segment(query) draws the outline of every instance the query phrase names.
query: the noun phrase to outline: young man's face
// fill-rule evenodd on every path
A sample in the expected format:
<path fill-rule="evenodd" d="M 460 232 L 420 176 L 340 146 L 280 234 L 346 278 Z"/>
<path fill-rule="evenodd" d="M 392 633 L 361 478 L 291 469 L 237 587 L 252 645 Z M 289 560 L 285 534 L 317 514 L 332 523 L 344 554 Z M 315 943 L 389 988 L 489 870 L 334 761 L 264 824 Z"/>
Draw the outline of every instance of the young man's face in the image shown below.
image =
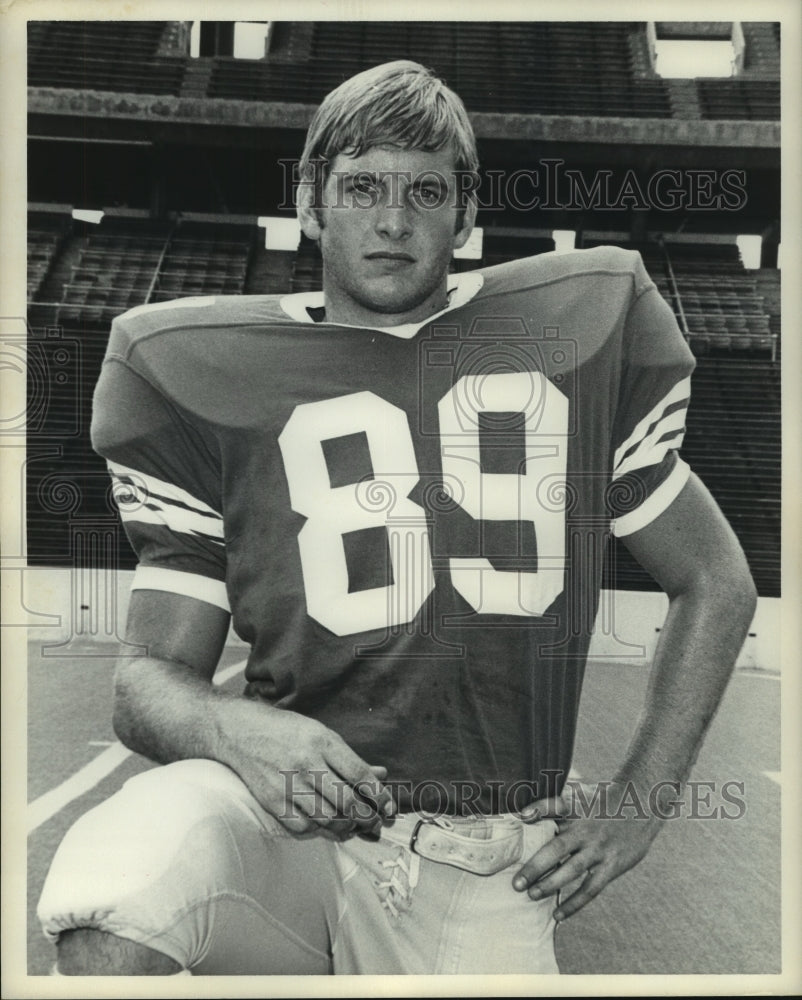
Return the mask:
<path fill-rule="evenodd" d="M 448 268 L 454 248 L 465 244 L 472 227 L 472 212 L 460 213 L 453 152 L 450 147 L 434 153 L 383 146 L 372 148 L 358 156 L 336 155 L 323 190 L 323 206 L 301 220 L 307 235 L 318 236 L 323 260 L 327 321 L 359 325 L 386 326 L 419 321 L 445 307 Z"/>

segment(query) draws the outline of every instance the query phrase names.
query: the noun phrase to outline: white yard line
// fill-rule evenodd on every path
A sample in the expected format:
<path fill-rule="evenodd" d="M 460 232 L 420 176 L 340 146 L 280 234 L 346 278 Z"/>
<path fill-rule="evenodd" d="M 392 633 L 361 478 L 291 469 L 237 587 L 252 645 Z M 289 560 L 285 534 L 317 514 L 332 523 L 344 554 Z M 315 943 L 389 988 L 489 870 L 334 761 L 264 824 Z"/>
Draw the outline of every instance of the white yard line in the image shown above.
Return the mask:
<path fill-rule="evenodd" d="M 114 743 L 65 781 L 41 796 L 27 806 L 28 835 L 72 801 L 100 782 L 133 753 L 120 743 Z"/>
<path fill-rule="evenodd" d="M 109 744 L 104 751 L 66 780 L 30 803 L 27 808 L 27 831 L 29 835 L 72 801 L 85 793 L 105 778 L 133 753 L 118 742 Z M 245 668 L 244 660 L 216 673 L 214 680 L 215 685 L 221 685 Z M 99 741 L 91 741 L 89 745 L 98 745 Z"/>
<path fill-rule="evenodd" d="M 781 772 L 777 771 L 763 771 L 762 774 L 780 786 L 782 784 L 781 779 Z"/>

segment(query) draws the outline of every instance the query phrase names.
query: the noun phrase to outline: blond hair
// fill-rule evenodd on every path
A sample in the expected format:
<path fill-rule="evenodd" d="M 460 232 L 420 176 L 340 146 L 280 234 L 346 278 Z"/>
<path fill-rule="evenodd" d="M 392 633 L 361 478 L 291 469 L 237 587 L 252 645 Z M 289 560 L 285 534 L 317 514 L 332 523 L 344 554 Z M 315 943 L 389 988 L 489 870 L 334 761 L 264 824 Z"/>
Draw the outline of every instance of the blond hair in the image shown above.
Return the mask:
<path fill-rule="evenodd" d="M 436 151 L 451 145 L 454 151 L 456 171 L 470 178 L 466 190 L 473 191 L 478 183 L 478 159 L 473 129 L 462 101 L 432 71 L 413 61 L 397 60 L 366 70 L 348 79 L 325 97 L 310 124 L 299 167 L 301 182 L 313 182 L 319 190 L 325 182 L 330 164 L 339 153 L 356 156 L 375 146 L 388 145 L 406 149 Z"/>

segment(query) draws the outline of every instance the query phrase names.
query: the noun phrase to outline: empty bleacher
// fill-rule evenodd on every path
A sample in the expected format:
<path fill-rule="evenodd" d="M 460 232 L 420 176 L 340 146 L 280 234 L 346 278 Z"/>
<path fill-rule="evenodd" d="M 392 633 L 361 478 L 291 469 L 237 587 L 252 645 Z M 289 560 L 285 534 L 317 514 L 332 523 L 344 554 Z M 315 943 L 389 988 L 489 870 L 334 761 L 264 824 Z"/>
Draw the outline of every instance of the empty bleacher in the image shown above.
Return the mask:
<path fill-rule="evenodd" d="M 105 20 L 101 21 L 73 21 L 29 22 L 28 39 L 28 86 L 157 94 L 179 94 L 187 60 L 181 56 L 161 56 L 156 54 L 167 22 Z"/>
<path fill-rule="evenodd" d="M 28 298 L 32 302 L 48 303 L 56 309 L 54 320 L 69 327 L 86 323 L 104 323 L 125 310 L 139 304 L 192 295 L 241 294 L 246 288 L 256 231 L 246 226 L 195 223 L 161 224 L 107 217 L 100 227 L 87 227 L 85 234 L 67 237 L 64 216 L 37 214 L 30 222 Z M 779 272 L 771 269 L 748 271 L 743 266 L 736 244 L 716 242 L 685 243 L 637 244 L 652 279 L 671 306 L 696 355 L 744 351 L 777 357 L 780 317 Z M 454 270 L 492 265 L 554 249 L 553 240 L 548 236 L 496 233 L 492 228 L 485 230 L 482 261 L 460 261 Z M 290 279 L 274 276 L 271 292 L 319 290 L 322 282 L 322 264 L 317 246 L 304 237 L 294 257 Z M 65 243 L 69 249 L 60 268 L 52 265 Z M 60 281 L 59 288 L 47 287 L 47 276 Z M 590 246 L 612 241 L 587 239 L 582 245 Z M 265 291 L 251 280 L 248 291 Z M 620 245 L 634 246 L 623 237 Z"/>
<path fill-rule="evenodd" d="M 578 23 L 526 22 L 520 24 L 489 22 L 322 22 L 314 24 L 310 57 L 305 62 L 293 63 L 217 58 L 207 94 L 212 97 L 309 103 L 319 103 L 327 92 L 358 71 L 391 59 L 412 58 L 435 69 L 460 95 L 469 110 L 493 112 L 644 117 L 670 117 L 669 94 L 662 80 L 635 77 L 627 34 L 643 26 L 618 23 Z"/>
<path fill-rule="evenodd" d="M 505 113 L 643 118 L 672 118 L 671 90 L 664 80 L 643 70 L 634 35 L 645 31 L 643 22 L 466 22 L 321 21 L 311 24 L 311 40 L 294 59 L 244 59 L 220 56 L 191 59 L 188 53 L 165 54 L 164 39 L 175 30 L 174 22 L 110 21 L 31 21 L 28 30 L 28 69 L 30 86 L 179 95 L 189 66 L 194 71 L 204 63 L 197 97 L 318 104 L 325 94 L 355 72 L 390 59 L 411 58 L 431 66 L 460 94 L 469 110 Z M 700 79 L 695 82 L 701 118 L 713 120 L 778 120 L 780 116 L 779 65 L 773 78 L 770 54 L 758 50 L 763 35 L 751 31 L 746 54 L 760 69 L 737 79 Z M 286 23 L 284 32 L 292 35 L 293 23 Z"/>
<path fill-rule="evenodd" d="M 226 227 L 219 225 L 188 225 L 174 233 L 168 244 L 152 290 L 150 302 L 196 295 L 241 294 L 244 290 L 252 240 L 250 232 L 241 227 Z"/>
<path fill-rule="evenodd" d="M 760 592 L 765 596 L 780 596 L 781 492 L 781 385 L 779 363 L 770 361 L 747 361 L 735 358 L 699 358 L 693 380 L 693 397 L 683 451 L 688 462 L 713 493 L 741 541 Z"/>
<path fill-rule="evenodd" d="M 484 232 L 481 262 L 474 262 L 476 266 L 486 267 L 504 263 L 513 260 L 536 255 L 554 250 L 554 238 L 543 236 L 525 236 L 494 233 L 491 228 Z"/>
<path fill-rule="evenodd" d="M 37 323 L 53 322 L 71 329 L 108 323 L 117 315 L 140 304 L 195 295 L 236 294 L 244 292 L 250 252 L 256 230 L 236 225 L 155 222 L 107 216 L 99 226 L 84 226 L 84 232 L 67 235 L 70 220 L 52 222 L 49 229 L 38 214 L 30 224 L 28 298 Z M 59 248 L 63 250 L 56 266 L 52 266 Z"/>
<path fill-rule="evenodd" d="M 48 275 L 30 295 L 29 320 L 33 329 L 28 347 L 29 442 L 58 441 L 58 449 L 31 450 L 36 460 L 26 465 L 27 493 L 28 560 L 31 565 L 70 566 L 77 560 L 109 559 L 109 553 L 78 553 L 82 531 L 109 533 L 109 551 L 124 569 L 134 565 L 111 501 L 105 464 L 91 449 L 88 437 L 92 396 L 107 345 L 110 324 L 114 316 L 142 302 L 193 294 L 243 291 L 249 249 L 257 230 L 245 226 L 184 222 L 162 222 L 148 219 L 107 216 L 95 227 L 52 214 L 65 233 Z M 44 231 L 47 213 L 36 212 L 29 218 L 29 233 Z M 38 261 L 39 243 L 35 236 L 31 244 L 32 266 Z"/>
<path fill-rule="evenodd" d="M 715 241 L 632 244 L 626 238 L 603 240 L 585 239 L 583 246 L 597 246 L 606 241 L 639 250 L 646 267 L 661 294 L 672 307 L 682 330 L 695 354 L 746 352 L 756 352 L 770 358 L 776 358 L 779 346 L 779 270 L 747 270 L 743 265 L 737 244 Z"/>
<path fill-rule="evenodd" d="M 147 59 L 156 55 L 162 37 L 169 22 L 161 21 L 123 21 L 115 19 L 83 21 L 64 20 L 28 22 L 28 36 L 29 58 L 38 58 L 44 50 L 61 55 L 78 53 L 84 55 L 103 55 L 110 58 L 128 58 Z"/>
<path fill-rule="evenodd" d="M 135 224 L 109 219 L 88 234 L 78 238 L 76 263 L 70 267 L 69 279 L 64 283 L 61 302 L 56 314 L 57 322 L 67 327 L 110 322 L 113 317 L 135 306 L 147 302 L 167 243 L 167 232 L 164 225 Z"/>
<path fill-rule="evenodd" d="M 51 266 L 69 229 L 69 218 L 63 214 L 49 213 L 31 213 L 29 216 L 27 234 L 27 298 L 30 302 L 36 297 L 48 274 Z"/>
<path fill-rule="evenodd" d="M 700 79 L 696 81 L 697 94 L 702 118 L 706 120 L 767 120 L 778 121 L 780 117 L 780 80 L 750 79 Z"/>
<path fill-rule="evenodd" d="M 322 259 L 316 243 L 302 235 L 294 261 L 291 280 L 291 292 L 319 291 L 322 287 Z"/>
<path fill-rule="evenodd" d="M 675 312 L 681 310 L 680 321 L 696 354 L 704 353 L 711 348 L 730 350 L 753 350 L 776 354 L 777 338 L 770 325 L 769 314 L 763 295 L 759 293 L 755 273 L 744 268 L 736 244 L 711 243 L 689 244 L 672 243 L 665 246 L 676 295 Z"/>

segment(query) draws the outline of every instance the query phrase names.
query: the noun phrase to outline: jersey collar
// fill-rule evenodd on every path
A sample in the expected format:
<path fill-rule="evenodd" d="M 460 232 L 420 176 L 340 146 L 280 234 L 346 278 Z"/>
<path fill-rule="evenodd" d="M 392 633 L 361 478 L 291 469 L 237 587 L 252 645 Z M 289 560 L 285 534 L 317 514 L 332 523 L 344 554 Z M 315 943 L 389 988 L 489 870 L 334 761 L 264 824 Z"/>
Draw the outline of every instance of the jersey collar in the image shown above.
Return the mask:
<path fill-rule="evenodd" d="M 448 276 L 447 288 L 449 300 L 445 308 L 420 322 L 390 326 L 368 328 L 403 339 L 411 339 L 423 326 L 447 312 L 463 305 L 472 299 L 482 287 L 484 282 L 483 275 L 476 270 Z M 322 308 L 324 304 L 324 295 L 321 291 L 289 294 L 280 299 L 280 307 L 293 320 L 303 323 L 309 323 L 311 319 L 308 308 Z M 357 329 L 365 329 L 366 327 L 339 323 L 334 324 L 323 321 L 318 326 L 351 327 Z"/>

